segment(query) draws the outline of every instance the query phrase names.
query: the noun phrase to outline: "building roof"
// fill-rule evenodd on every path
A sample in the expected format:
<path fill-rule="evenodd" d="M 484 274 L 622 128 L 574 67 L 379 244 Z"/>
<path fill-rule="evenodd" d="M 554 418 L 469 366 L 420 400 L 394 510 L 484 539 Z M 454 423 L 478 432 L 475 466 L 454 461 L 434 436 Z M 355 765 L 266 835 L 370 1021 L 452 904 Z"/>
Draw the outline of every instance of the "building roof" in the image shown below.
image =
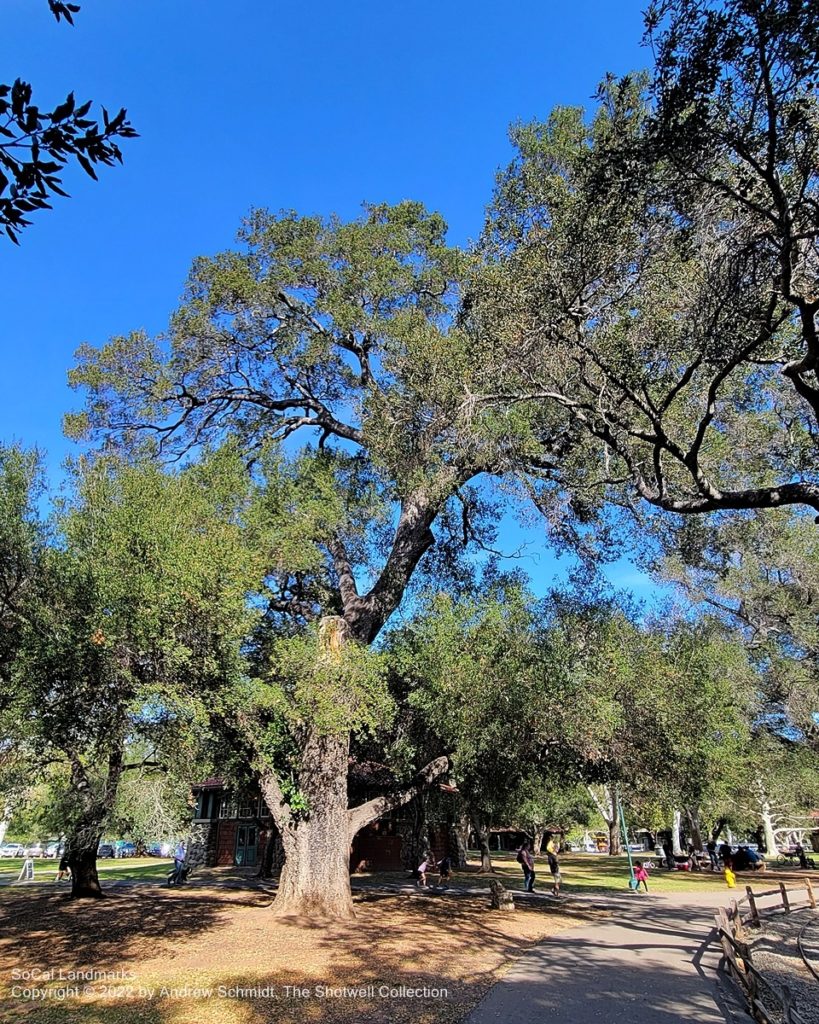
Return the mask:
<path fill-rule="evenodd" d="M 225 784 L 223 779 L 215 777 L 210 777 L 201 782 L 192 784 L 191 788 L 193 791 L 197 791 L 209 789 L 223 789 Z"/>

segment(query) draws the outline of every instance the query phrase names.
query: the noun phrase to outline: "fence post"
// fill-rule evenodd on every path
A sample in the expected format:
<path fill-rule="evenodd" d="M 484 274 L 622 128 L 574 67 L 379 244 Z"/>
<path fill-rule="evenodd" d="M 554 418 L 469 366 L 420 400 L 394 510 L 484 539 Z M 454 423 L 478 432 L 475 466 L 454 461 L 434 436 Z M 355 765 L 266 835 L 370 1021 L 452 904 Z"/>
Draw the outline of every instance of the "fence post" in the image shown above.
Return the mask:
<path fill-rule="evenodd" d="M 739 939 L 745 939 L 745 930 L 742 921 L 741 914 L 736 898 L 731 898 L 730 903 L 729 919 L 733 922 L 733 929 L 735 936 Z"/>
<path fill-rule="evenodd" d="M 784 883 L 780 881 L 779 886 L 783 905 L 786 911 L 786 912 L 790 912 L 791 909 L 786 887 Z"/>
<path fill-rule="evenodd" d="M 807 897 L 811 907 L 815 909 L 817 905 L 811 881 L 809 878 L 804 878 Z"/>
<path fill-rule="evenodd" d="M 746 892 L 751 913 L 753 924 L 758 927 L 760 926 L 760 919 L 755 900 L 754 894 L 750 886 L 746 886 Z"/>

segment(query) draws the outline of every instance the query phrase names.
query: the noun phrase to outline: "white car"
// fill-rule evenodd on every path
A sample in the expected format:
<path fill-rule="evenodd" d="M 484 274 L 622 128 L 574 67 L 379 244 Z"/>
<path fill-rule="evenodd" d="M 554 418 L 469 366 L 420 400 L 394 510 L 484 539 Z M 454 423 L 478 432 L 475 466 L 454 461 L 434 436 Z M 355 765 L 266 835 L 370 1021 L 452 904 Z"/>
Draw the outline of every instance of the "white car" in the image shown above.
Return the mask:
<path fill-rule="evenodd" d="M 45 856 L 43 843 L 37 843 L 27 846 L 22 855 L 27 858 L 40 858 Z"/>
<path fill-rule="evenodd" d="M 15 858 L 23 856 L 24 850 L 22 845 L 15 843 L 3 843 L 0 847 L 0 857 Z"/>

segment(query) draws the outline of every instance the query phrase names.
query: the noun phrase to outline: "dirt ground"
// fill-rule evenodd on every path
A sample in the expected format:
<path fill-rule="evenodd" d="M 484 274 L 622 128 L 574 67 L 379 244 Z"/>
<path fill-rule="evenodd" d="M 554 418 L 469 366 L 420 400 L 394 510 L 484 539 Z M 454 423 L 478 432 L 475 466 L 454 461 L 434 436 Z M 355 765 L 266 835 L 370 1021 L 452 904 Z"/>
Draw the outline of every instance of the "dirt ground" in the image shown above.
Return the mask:
<path fill-rule="evenodd" d="M 214 888 L 171 891 L 135 887 L 111 890 L 103 901 L 70 903 L 63 894 L 25 892 L 10 894 L 0 904 L 0 1018 L 3 1024 L 217 1024 L 281 1024 L 298 1021 L 436 1024 L 460 1020 L 521 952 L 545 938 L 588 919 L 588 912 L 547 904 L 506 915 L 489 911 L 487 899 L 363 895 L 356 898 L 357 918 L 351 923 L 280 922 L 271 917 L 268 893 Z"/>
<path fill-rule="evenodd" d="M 819 910 L 803 909 L 790 914 L 772 914 L 762 919 L 761 931 L 752 934 L 751 945 L 753 963 L 766 979 L 771 982 L 780 990 L 784 985 L 789 989 L 796 1007 L 806 1024 L 819 1024 L 819 984 L 801 956 L 797 943 L 799 936 L 803 938 L 806 950 L 816 949 L 819 942 Z M 771 1013 L 777 1014 L 781 1005 L 774 994 L 769 999 L 763 992 L 763 1001 Z"/>

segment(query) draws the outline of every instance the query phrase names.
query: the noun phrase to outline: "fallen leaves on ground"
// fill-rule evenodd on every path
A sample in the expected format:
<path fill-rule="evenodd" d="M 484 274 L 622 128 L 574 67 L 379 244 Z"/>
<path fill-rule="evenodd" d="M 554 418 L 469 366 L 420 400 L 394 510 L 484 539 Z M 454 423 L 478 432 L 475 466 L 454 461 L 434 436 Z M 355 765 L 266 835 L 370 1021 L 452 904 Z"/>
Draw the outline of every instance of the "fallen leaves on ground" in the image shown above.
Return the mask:
<path fill-rule="evenodd" d="M 70 902 L 62 895 L 25 892 L 8 897 L 0 907 L 0 957 L 4 963 L 0 991 L 4 997 L 3 1024 L 215 1024 L 286 1024 L 290 1022 L 447 1024 L 461 1019 L 516 958 L 535 943 L 589 918 L 587 913 L 542 905 L 506 914 L 490 911 L 486 898 L 363 895 L 357 899 L 355 921 L 279 921 L 270 914 L 270 895 L 257 891 L 212 888 L 173 891 L 136 888 L 113 890 L 101 902 Z M 20 978 L 19 971 L 54 972 L 53 977 Z M 21 998 L 19 988 L 35 988 L 41 998 Z"/>

